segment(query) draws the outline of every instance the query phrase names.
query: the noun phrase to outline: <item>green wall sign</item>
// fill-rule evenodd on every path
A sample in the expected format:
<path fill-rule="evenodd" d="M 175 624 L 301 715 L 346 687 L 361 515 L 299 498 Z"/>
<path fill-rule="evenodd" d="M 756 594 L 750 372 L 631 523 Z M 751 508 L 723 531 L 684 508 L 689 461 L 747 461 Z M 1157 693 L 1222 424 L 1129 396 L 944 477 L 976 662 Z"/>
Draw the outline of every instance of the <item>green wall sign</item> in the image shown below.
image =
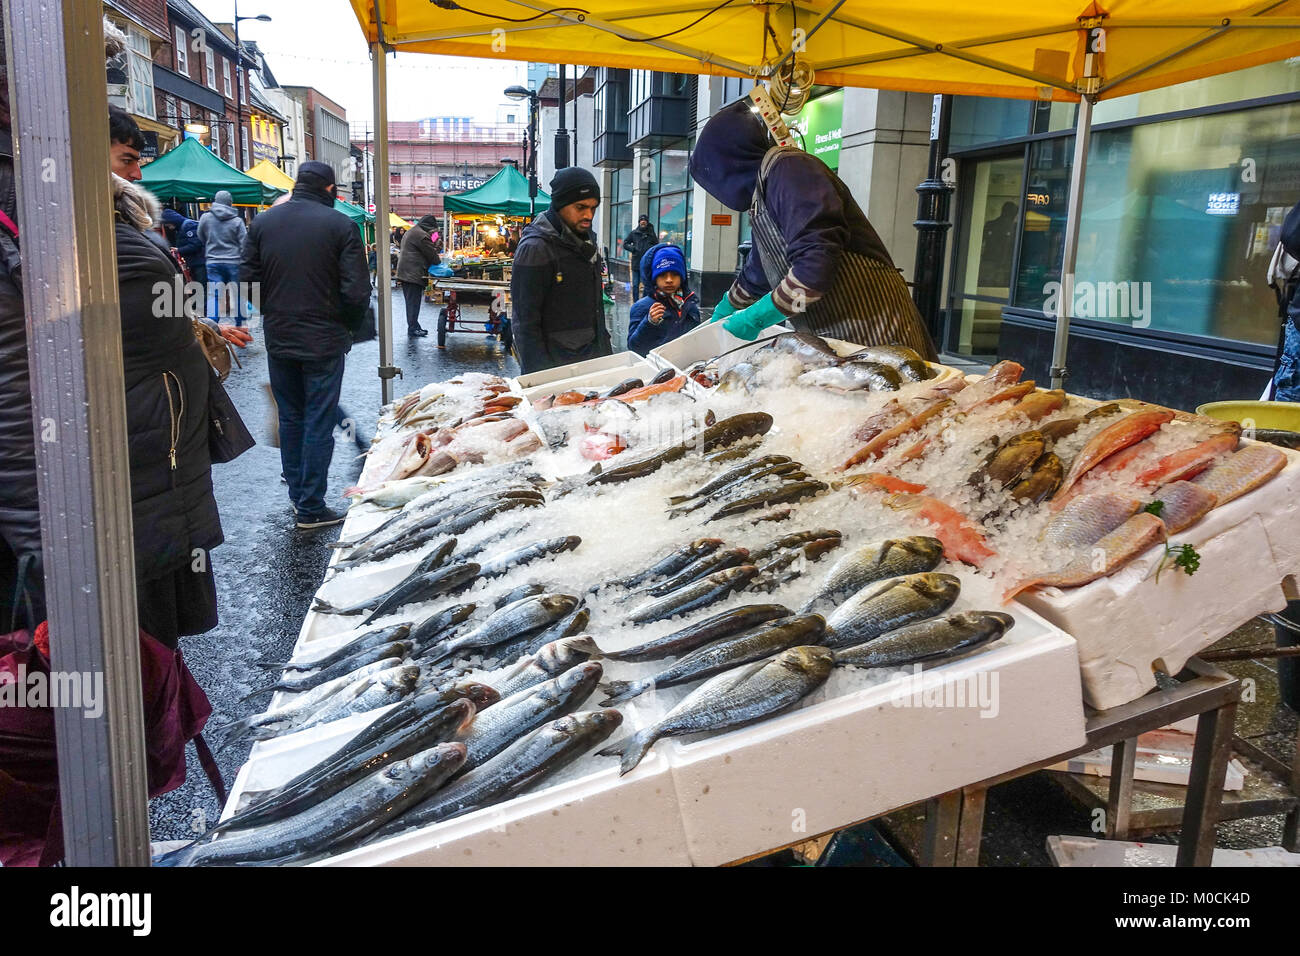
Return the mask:
<path fill-rule="evenodd" d="M 820 158 L 833 170 L 838 170 L 842 136 L 843 90 L 839 90 L 808 102 L 797 118 L 790 125 L 802 134 L 806 151 Z"/>

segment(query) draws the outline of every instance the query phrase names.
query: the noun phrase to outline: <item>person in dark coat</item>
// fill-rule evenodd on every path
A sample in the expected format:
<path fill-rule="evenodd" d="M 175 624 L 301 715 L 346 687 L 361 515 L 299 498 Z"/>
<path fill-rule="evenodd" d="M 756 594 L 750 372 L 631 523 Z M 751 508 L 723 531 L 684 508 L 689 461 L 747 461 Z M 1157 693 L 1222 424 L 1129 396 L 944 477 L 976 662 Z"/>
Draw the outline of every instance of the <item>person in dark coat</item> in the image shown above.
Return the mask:
<path fill-rule="evenodd" d="M 432 215 L 425 215 L 402 236 L 396 279 L 401 285 L 405 302 L 408 336 L 416 337 L 429 335 L 427 331 L 419 325 L 419 312 L 427 284 L 429 267 L 440 263 L 440 257 L 436 249 L 431 235 L 437 225 L 437 218 Z"/>
<path fill-rule="evenodd" d="M 740 274 L 713 313 L 712 321 L 724 320 L 728 332 L 751 341 L 770 325 L 787 322 L 795 329 L 866 345 L 898 343 L 912 348 L 928 360 L 938 357 L 933 343 L 884 244 L 841 179 L 818 158 L 792 146 L 771 145 L 766 125 L 746 97 L 718 111 L 702 128 L 690 160 L 692 178 L 729 209 L 749 212 L 753 246 Z"/>
<path fill-rule="evenodd" d="M 156 199 L 144 189 L 113 175 L 114 225 L 117 254 L 138 603 L 140 628 L 174 649 L 179 636 L 201 633 L 217 625 L 217 604 L 210 552 L 224 541 L 212 487 L 207 414 L 208 389 L 215 376 L 195 336 L 182 297 L 158 296 L 156 286 L 173 287 L 178 270 L 173 260 L 149 236 L 161 212 Z"/>
<path fill-rule="evenodd" d="M 600 187 L 590 172 L 579 167 L 568 167 L 557 172 L 551 183 L 551 206 L 524 230 L 514 258 L 511 285 L 513 338 L 521 372 L 528 373 L 612 354 L 610 338 L 605 322 L 602 283 L 603 264 L 591 225 L 600 200 Z"/>
<path fill-rule="evenodd" d="M 334 209 L 337 188 L 330 165 L 317 161 L 302 162 L 290 201 L 261 213 L 254 221 L 244 246 L 241 281 L 260 283 L 270 382 L 279 417 L 279 435 L 283 471 L 300 530 L 340 523 L 345 516 L 326 507 L 325 500 L 346 353 L 351 349 L 351 330 L 361 325 L 370 299 L 369 277 L 360 232 L 345 214 Z"/>
<path fill-rule="evenodd" d="M 180 255 L 189 271 L 191 281 L 206 285 L 205 244 L 198 234 L 198 222 L 186 217 L 177 210 L 167 207 L 162 214 L 162 220 L 169 239 Z"/>
<path fill-rule="evenodd" d="M 640 299 L 643 281 L 643 277 L 638 266 L 645 253 L 658 243 L 658 237 L 647 216 L 643 214 L 638 218 L 638 224 L 624 239 L 623 247 L 629 258 L 631 277 L 631 294 L 634 302 Z"/>
<path fill-rule="evenodd" d="M 662 243 L 650 248 L 642 257 L 639 271 L 649 294 L 633 304 L 630 314 L 629 349 L 643 355 L 695 328 L 700 322 L 698 299 L 688 287 L 686 266 L 682 250 L 670 243 Z"/>
<path fill-rule="evenodd" d="M 1285 217 L 1279 239 L 1281 248 L 1275 257 L 1276 273 L 1272 278 L 1278 295 L 1280 316 L 1283 323 L 1283 344 L 1273 382 L 1274 401 L 1300 402 L 1300 266 L 1297 262 L 1300 258 L 1300 202 Z"/>

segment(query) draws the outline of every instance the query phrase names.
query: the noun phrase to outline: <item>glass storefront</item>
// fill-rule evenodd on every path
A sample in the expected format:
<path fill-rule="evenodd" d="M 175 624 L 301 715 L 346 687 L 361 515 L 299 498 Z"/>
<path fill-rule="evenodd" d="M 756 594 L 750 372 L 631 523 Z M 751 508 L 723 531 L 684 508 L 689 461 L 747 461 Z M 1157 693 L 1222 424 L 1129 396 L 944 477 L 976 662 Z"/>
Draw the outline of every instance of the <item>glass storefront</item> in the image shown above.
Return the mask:
<path fill-rule="evenodd" d="M 1189 340 L 1229 340 L 1247 347 L 1272 345 L 1277 339 L 1276 303 L 1263 278 L 1283 217 L 1300 196 L 1300 66 L 1285 62 L 1099 104 L 1095 113 L 1081 219 L 1072 313 L 1076 319 L 1126 327 L 1138 334 L 1160 333 Z M 1052 314 L 1059 299 L 1073 142 L 1071 104 L 1019 104 L 976 98 L 958 98 L 953 105 L 953 150 L 961 161 L 947 347 L 966 354 L 995 355 L 1003 307 Z M 1252 106 L 1234 109 L 1205 104 L 1210 94 L 1252 98 Z M 980 153 L 961 159 L 961 149 L 979 148 Z M 1273 93 L 1288 84 L 1289 102 Z"/>
<path fill-rule="evenodd" d="M 632 214 L 632 198 L 634 169 L 629 166 L 612 170 L 611 209 L 610 219 L 612 235 L 607 238 L 604 244 L 615 258 L 628 258 L 623 249 L 623 241 L 633 227 Z"/>
<path fill-rule="evenodd" d="M 651 155 L 648 209 L 647 213 L 661 241 L 671 242 L 682 248 L 689 260 L 691 240 L 692 183 L 689 174 L 689 148 L 675 148 L 657 151 Z"/>

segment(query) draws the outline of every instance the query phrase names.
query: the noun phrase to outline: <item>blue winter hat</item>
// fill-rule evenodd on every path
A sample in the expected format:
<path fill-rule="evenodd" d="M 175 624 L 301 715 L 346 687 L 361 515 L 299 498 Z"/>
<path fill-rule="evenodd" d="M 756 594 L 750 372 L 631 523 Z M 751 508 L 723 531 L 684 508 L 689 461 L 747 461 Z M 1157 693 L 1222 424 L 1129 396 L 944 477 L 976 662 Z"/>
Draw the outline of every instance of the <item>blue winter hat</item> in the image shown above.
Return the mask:
<path fill-rule="evenodd" d="M 651 281 L 657 280 L 660 275 L 667 272 L 675 272 L 680 276 L 684 277 L 686 273 L 684 258 L 682 252 L 677 246 L 665 245 L 657 250 L 653 258 L 650 270 Z"/>

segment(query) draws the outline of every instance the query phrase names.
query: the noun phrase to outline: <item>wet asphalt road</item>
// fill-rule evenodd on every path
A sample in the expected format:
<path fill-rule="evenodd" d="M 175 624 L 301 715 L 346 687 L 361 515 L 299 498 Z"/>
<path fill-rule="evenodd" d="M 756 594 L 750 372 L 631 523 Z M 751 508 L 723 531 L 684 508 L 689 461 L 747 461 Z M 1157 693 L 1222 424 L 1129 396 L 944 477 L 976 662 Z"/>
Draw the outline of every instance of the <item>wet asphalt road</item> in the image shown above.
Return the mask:
<path fill-rule="evenodd" d="M 259 444 L 236 461 L 213 467 L 213 479 L 226 542 L 213 552 L 220 624 L 207 634 L 180 639 L 188 666 L 214 706 L 208 728 L 264 710 L 266 695 L 241 703 L 244 694 L 274 681 L 274 674 L 255 666 L 258 659 L 283 660 L 290 654 L 314 593 L 322 581 L 332 542 L 338 538 L 339 527 L 310 531 L 296 531 L 286 487 L 280 480 L 279 450 L 265 443 L 270 405 L 266 357 L 259 328 L 254 327 L 255 344 L 239 353 L 243 368 L 234 368 L 225 385 Z M 404 308 L 400 294 L 394 296 L 395 365 L 404 370 L 404 378 L 395 379 L 395 396 L 466 370 L 516 376 L 518 365 L 484 334 L 452 333 L 445 352 L 435 348 L 436 309 L 428 302 L 422 308 L 421 324 L 432 333 L 426 338 L 410 339 L 405 332 Z M 154 841 L 184 839 L 216 821 L 221 808 L 190 746 L 186 784 L 150 803 L 151 834 Z M 341 403 L 367 444 L 380 408 L 377 341 L 356 345 L 347 357 Z M 340 492 L 356 481 L 360 471 L 355 446 L 338 430 L 329 484 L 330 503 L 341 510 L 345 505 Z M 216 755 L 228 788 L 248 755 L 250 744 L 235 744 Z M 469 318 L 486 317 L 486 306 L 464 305 Z M 204 735 L 215 748 L 217 738 L 210 732 Z"/>

